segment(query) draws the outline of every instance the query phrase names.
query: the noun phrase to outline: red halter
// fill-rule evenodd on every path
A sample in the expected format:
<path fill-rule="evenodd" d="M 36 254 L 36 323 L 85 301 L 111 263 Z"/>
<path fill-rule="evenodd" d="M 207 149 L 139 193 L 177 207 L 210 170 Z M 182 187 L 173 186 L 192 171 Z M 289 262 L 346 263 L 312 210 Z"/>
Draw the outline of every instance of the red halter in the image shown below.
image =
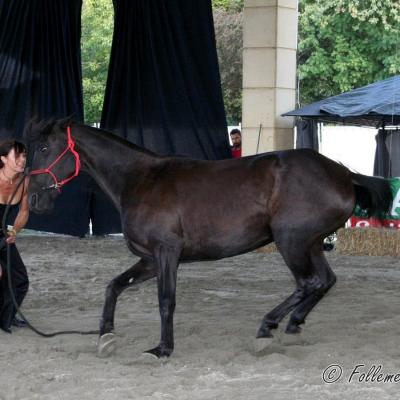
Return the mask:
<path fill-rule="evenodd" d="M 71 136 L 71 130 L 69 125 L 67 128 L 67 146 L 64 150 L 47 168 L 43 169 L 38 169 L 30 172 L 30 175 L 35 175 L 48 173 L 52 177 L 55 183 L 52 185 L 42 188 L 42 190 L 55 189 L 61 192 L 61 187 L 74 178 L 79 174 L 80 168 L 80 159 L 79 155 L 74 148 L 75 144 Z M 75 172 L 70 176 L 60 181 L 58 180 L 56 176 L 51 170 L 70 150 L 75 159 Z"/>

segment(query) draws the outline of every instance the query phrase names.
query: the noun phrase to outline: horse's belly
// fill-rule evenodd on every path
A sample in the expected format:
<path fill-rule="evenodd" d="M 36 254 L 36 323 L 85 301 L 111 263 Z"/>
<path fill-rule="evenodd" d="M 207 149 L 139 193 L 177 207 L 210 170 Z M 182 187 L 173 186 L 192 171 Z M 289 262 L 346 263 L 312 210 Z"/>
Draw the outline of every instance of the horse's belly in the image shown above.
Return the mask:
<path fill-rule="evenodd" d="M 239 232 L 233 232 L 226 234 L 218 234 L 218 232 L 213 232 L 207 237 L 192 237 L 189 241 L 185 241 L 185 245 L 182 254 L 182 259 L 194 261 L 197 260 L 212 260 L 219 259 L 245 253 L 256 249 L 273 241 L 272 234 L 269 227 L 265 226 L 261 229 L 253 229 L 251 232 L 247 230 L 242 230 Z"/>

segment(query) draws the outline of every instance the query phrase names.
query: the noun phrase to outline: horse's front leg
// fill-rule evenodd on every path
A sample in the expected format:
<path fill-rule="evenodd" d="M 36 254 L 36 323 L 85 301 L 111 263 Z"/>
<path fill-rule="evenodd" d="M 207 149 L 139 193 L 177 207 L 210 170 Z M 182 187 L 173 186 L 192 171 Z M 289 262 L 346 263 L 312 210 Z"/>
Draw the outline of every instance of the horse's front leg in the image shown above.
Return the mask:
<path fill-rule="evenodd" d="M 100 323 L 100 336 L 98 344 L 98 354 L 102 356 L 109 355 L 115 348 L 116 341 L 113 333 L 114 327 L 114 318 L 117 299 L 124 289 L 145 281 L 156 276 L 156 269 L 154 263 L 151 261 L 142 259 L 126 271 L 112 280 L 107 286 L 102 316 Z"/>
<path fill-rule="evenodd" d="M 173 314 L 175 309 L 176 295 L 176 290 L 177 270 L 179 261 L 180 251 L 176 248 L 160 245 L 155 253 L 155 261 L 157 265 L 157 276 L 158 290 L 159 308 L 161 320 L 161 339 L 158 346 L 145 352 L 146 353 L 156 356 L 157 358 L 164 357 L 169 357 L 173 351 L 174 347 L 173 324 Z"/>

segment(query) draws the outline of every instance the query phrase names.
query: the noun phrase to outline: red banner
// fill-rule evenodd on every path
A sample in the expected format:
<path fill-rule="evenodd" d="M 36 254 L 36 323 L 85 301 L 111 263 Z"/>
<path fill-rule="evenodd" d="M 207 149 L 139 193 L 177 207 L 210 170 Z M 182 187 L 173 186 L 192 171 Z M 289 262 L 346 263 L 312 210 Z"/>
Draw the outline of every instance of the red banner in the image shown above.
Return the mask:
<path fill-rule="evenodd" d="M 350 219 L 350 226 L 353 227 L 377 227 L 381 228 L 382 227 L 396 229 L 400 229 L 400 220 L 396 219 L 387 219 L 369 218 L 365 218 L 354 216 L 353 215 Z"/>
<path fill-rule="evenodd" d="M 369 218 L 366 216 L 366 212 L 356 205 L 353 216 L 350 219 L 350 227 L 382 227 L 396 229 L 400 229 L 400 178 L 391 178 L 390 182 L 393 194 L 393 203 L 391 209 L 389 213 Z"/>

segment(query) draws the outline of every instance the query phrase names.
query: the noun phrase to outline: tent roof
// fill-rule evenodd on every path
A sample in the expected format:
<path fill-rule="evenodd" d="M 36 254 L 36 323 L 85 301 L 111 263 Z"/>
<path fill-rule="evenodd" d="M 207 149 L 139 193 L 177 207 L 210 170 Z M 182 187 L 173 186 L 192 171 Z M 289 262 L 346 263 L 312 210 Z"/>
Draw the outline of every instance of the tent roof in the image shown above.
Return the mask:
<path fill-rule="evenodd" d="M 400 74 L 393 77 L 325 99 L 286 113 L 282 116 L 299 116 L 305 118 L 312 118 L 324 122 L 331 122 L 365 126 L 379 126 L 383 123 L 386 125 L 400 125 Z"/>

